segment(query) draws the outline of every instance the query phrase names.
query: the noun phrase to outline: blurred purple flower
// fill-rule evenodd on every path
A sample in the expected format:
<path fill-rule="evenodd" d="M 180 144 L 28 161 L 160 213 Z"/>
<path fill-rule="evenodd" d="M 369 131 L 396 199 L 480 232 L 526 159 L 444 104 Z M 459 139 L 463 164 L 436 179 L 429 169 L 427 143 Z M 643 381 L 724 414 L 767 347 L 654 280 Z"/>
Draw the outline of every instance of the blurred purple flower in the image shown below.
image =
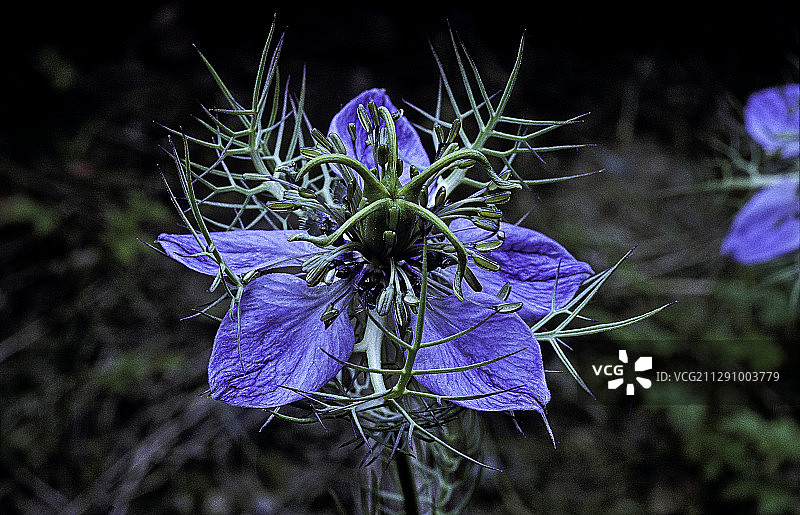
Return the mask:
<path fill-rule="evenodd" d="M 390 263 L 419 285 L 421 240 L 392 252 L 384 263 L 365 257 L 356 234 L 348 234 L 349 251 L 337 254 L 325 280 L 310 286 L 300 266 L 313 256 L 331 257 L 331 250 L 302 241 L 289 242 L 287 238 L 302 231 L 239 230 L 210 233 L 214 246 L 235 274 L 255 273 L 256 277 L 245 286 L 240 303 L 223 318 L 216 336 L 209 364 L 209 380 L 212 397 L 235 406 L 267 408 L 280 406 L 304 398 L 303 392 L 317 392 L 343 368 L 340 362 L 348 359 L 354 350 L 355 338 L 349 315 L 351 303 L 374 310 L 377 298 L 387 285 Z M 423 330 L 423 343 L 439 340 L 470 330 L 456 339 L 419 349 L 415 363 L 415 370 L 448 369 L 504 358 L 477 368 L 454 372 L 416 375 L 418 383 L 440 396 L 485 396 L 453 402 L 477 410 L 534 410 L 542 412 L 551 395 L 546 385 L 540 348 L 528 325 L 548 313 L 552 304 L 561 307 L 572 299 L 582 281 L 593 273 L 588 264 L 578 261 L 554 240 L 529 229 L 503 224 L 506 238 L 501 247 L 491 252 L 491 259 L 502 265 L 502 270 L 493 274 L 473 266 L 476 275 L 492 294 L 506 282 L 511 283 L 512 299 L 524 303 L 519 313 L 500 313 L 492 308 L 502 301 L 490 293 L 466 291 L 462 302 L 445 285 L 452 268 L 446 261 L 433 259 Z M 375 166 L 363 127 L 358 123 L 357 106 L 369 102 L 396 111 L 385 91 L 373 88 L 352 99 L 334 118 L 329 132 L 339 135 L 349 155 L 370 167 Z M 163 234 L 157 239 L 169 256 L 195 271 L 214 276 L 220 272 L 218 264 L 207 255 L 208 242 L 190 235 Z M 415 130 L 404 116 L 396 124 L 399 155 L 404 162 L 403 182 L 408 180 L 408 164 L 426 168 L 430 162 Z M 457 220 L 453 226 L 462 234 L 461 241 L 472 241 L 482 236 L 471 224 Z M 356 126 L 355 142 L 351 136 L 352 123 Z"/>
<path fill-rule="evenodd" d="M 744 108 L 744 115 L 745 127 L 750 136 L 769 153 L 779 152 L 782 158 L 796 157 L 800 152 L 800 114 L 798 104 L 800 100 L 800 84 L 789 84 L 783 86 L 768 88 L 753 93 L 749 98 Z"/>
<path fill-rule="evenodd" d="M 731 256 L 738 262 L 747 265 L 759 264 L 800 249 L 800 198 L 797 179 L 787 179 L 758 191 L 742 208 L 733 220 L 728 234 L 722 242 L 721 254 Z"/>

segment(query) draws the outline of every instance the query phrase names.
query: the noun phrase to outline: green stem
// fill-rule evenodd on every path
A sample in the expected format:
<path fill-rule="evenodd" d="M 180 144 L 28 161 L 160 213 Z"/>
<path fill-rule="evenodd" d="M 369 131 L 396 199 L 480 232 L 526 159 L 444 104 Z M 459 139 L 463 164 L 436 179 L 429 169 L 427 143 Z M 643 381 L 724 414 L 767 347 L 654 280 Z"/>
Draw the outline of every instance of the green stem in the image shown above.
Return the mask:
<path fill-rule="evenodd" d="M 367 359 L 368 366 L 372 369 L 382 369 L 382 362 L 381 358 L 382 350 L 383 333 L 379 325 L 370 317 L 368 317 L 363 342 L 364 349 Z M 370 380 L 375 393 L 381 395 L 387 392 L 382 373 L 377 372 L 370 372 Z M 379 315 L 375 312 L 374 315 L 381 323 L 385 323 L 385 317 Z"/>
<path fill-rule="evenodd" d="M 408 455 L 402 452 L 397 452 L 393 458 L 396 465 L 401 490 L 403 498 L 404 512 L 407 515 L 417 515 L 420 513 L 418 496 L 413 472 Z"/>

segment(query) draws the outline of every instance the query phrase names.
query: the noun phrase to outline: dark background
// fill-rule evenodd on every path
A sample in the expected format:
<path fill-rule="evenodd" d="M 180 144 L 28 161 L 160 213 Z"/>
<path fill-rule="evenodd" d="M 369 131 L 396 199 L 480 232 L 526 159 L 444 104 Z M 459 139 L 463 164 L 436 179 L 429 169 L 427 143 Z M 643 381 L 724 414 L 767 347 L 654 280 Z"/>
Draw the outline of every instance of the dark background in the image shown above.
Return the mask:
<path fill-rule="evenodd" d="M 798 443 L 797 312 L 789 305 L 790 285 L 765 281 L 780 264 L 748 269 L 719 258 L 717 249 L 732 216 L 749 193 L 665 195 L 664 190 L 718 178 L 721 156 L 711 143 L 720 140 L 748 154 L 739 112 L 749 92 L 798 80 L 797 9 L 782 3 L 631 4 L 625 8 L 569 3 L 495 9 L 448 9 L 407 3 L 398 8 L 229 3 L 212 5 L 178 1 L 122 7 L 21 6 L 7 18 L 3 33 L 0 117 L 0 321 L 0 512 L 7 513 L 229 513 L 335 512 L 332 490 L 350 508 L 360 450 L 339 447 L 351 430 L 347 424 L 326 429 L 277 423 L 258 433 L 264 413 L 228 407 L 201 397 L 215 327 L 212 321 L 179 321 L 205 300 L 208 283 L 140 243 L 179 229 L 159 172 L 173 180 L 170 160 L 163 150 L 167 127 L 194 127 L 191 117 L 223 102 L 193 44 L 213 63 L 234 93 L 247 97 L 273 13 L 286 38 L 280 69 L 296 88 L 307 70 L 307 116 L 322 131 L 339 107 L 366 87 L 385 87 L 398 106 L 405 100 L 431 110 L 436 95 L 437 73 L 429 43 L 450 63 L 449 27 L 463 39 L 490 87 L 498 90 L 512 65 L 522 32 L 526 33 L 525 59 L 510 113 L 540 119 L 563 119 L 590 112 L 583 123 L 557 132 L 546 143 L 592 143 L 592 147 L 546 156 L 546 163 L 530 162 L 531 178 L 606 169 L 605 173 L 520 195 L 509 216 L 518 216 L 535 206 L 526 224 L 559 240 L 598 271 L 610 266 L 635 245 L 636 251 L 594 301 L 591 314 L 601 321 L 622 319 L 677 300 L 676 304 L 642 324 L 600 337 L 575 339 L 570 357 L 598 398 L 581 393 L 567 375 L 552 374 L 549 419 L 558 444 L 555 448 L 537 416 L 518 415 L 523 437 L 505 414 L 485 415 L 486 454 L 505 471 L 485 473 L 473 504 L 475 512 L 706 512 L 718 505 L 741 512 L 786 513 L 798 504 Z M 619 347 L 635 355 L 651 355 L 660 370 L 777 370 L 782 374 L 778 384 L 713 384 L 657 385 L 632 401 L 608 394 L 590 364 L 614 363 Z M 551 349 L 543 348 L 550 369 L 560 369 Z"/>

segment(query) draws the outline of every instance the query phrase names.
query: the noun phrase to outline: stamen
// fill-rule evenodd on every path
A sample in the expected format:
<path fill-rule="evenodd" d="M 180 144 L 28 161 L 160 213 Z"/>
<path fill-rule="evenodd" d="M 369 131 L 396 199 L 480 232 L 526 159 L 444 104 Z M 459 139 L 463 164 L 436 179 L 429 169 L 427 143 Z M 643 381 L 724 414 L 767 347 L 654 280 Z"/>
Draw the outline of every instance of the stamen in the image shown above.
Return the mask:
<path fill-rule="evenodd" d="M 357 116 L 363 128 L 368 135 L 373 132 L 373 126 L 366 108 L 362 103 L 357 106 Z"/>
<path fill-rule="evenodd" d="M 475 216 L 473 217 L 469 217 L 469 220 L 476 226 L 481 229 L 492 232 L 498 232 L 500 225 L 498 220 L 494 219 L 484 218 Z"/>
<path fill-rule="evenodd" d="M 507 300 L 511 292 L 511 284 L 507 281 L 500 289 L 496 295 L 496 296 L 505 301 Z"/>
<path fill-rule="evenodd" d="M 474 262 L 477 266 L 485 270 L 492 272 L 498 272 L 501 268 L 499 264 L 479 254 L 474 252 L 470 252 Z"/>
<path fill-rule="evenodd" d="M 339 310 L 335 308 L 333 303 L 330 303 L 324 313 L 320 316 L 320 320 L 324 323 L 326 329 L 328 329 L 338 316 L 340 314 Z"/>
<path fill-rule="evenodd" d="M 511 196 L 511 191 L 499 191 L 486 196 L 482 199 L 484 203 L 493 205 L 506 203 L 510 200 Z"/>

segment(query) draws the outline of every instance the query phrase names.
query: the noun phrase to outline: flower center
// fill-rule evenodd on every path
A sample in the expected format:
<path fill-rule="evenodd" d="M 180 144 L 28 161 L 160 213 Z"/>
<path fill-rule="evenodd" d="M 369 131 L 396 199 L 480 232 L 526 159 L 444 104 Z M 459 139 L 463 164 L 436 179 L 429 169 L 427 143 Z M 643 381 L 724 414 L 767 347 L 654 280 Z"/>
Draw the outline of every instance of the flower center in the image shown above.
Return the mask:
<path fill-rule="evenodd" d="M 459 149 L 455 140 L 460 129 L 458 121 L 454 122 L 446 138 L 442 138 L 433 163 L 420 172 L 400 159 L 395 121 L 402 117 L 402 110 L 391 114 L 386 107 L 369 102 L 367 106 L 358 105 L 357 118 L 366 136 L 366 147 L 372 149 L 372 168 L 348 153 L 342 140 L 334 131 L 328 138 L 317 130 L 311 130 L 317 147 L 303 149 L 303 155 L 310 160 L 295 174 L 295 181 L 316 166 L 330 166 L 337 170 L 346 190 L 340 202 L 323 202 L 316 193 L 299 189 L 286 204 L 294 208 L 297 202 L 316 212 L 330 222 L 313 224 L 322 234 L 296 234 L 289 239 L 307 241 L 327 250 L 326 254 L 312 258 L 304 268 L 308 285 L 318 284 L 334 267 L 334 260 L 344 252 L 358 252 L 369 265 L 369 269 L 381 271 L 386 279 L 383 283 L 384 289 L 394 295 L 413 290 L 405 269 L 419 275 L 418 263 L 424 244 L 440 266 L 457 265 L 452 284 L 452 293 L 463 301 L 462 282 L 465 278 L 471 288 L 480 290 L 480 285 L 466 266 L 470 255 L 476 265 L 495 271 L 500 267 L 479 254 L 492 249 L 463 244 L 447 225 L 456 218 L 465 218 L 496 236 L 495 249 L 502 240 L 499 221 L 503 213 L 495 206 L 509 199 L 511 190 L 521 186 L 496 174 L 483 153 L 467 148 Z M 432 199 L 429 193 L 443 174 L 463 173 L 476 164 L 486 170 L 490 179 L 486 186 L 467 198 L 454 203 L 447 203 L 447 189 L 440 185 Z M 355 121 L 347 125 L 352 145 L 356 149 L 359 133 Z M 402 274 L 407 285 L 393 283 Z"/>
<path fill-rule="evenodd" d="M 400 260 L 412 257 L 415 253 L 412 247 L 421 243 L 422 225 L 415 213 L 395 202 L 388 202 L 365 219 L 361 233 L 362 241 L 362 253 L 367 260 L 377 265 L 386 263 L 388 258 Z M 419 249 L 415 254 L 419 255 Z"/>

